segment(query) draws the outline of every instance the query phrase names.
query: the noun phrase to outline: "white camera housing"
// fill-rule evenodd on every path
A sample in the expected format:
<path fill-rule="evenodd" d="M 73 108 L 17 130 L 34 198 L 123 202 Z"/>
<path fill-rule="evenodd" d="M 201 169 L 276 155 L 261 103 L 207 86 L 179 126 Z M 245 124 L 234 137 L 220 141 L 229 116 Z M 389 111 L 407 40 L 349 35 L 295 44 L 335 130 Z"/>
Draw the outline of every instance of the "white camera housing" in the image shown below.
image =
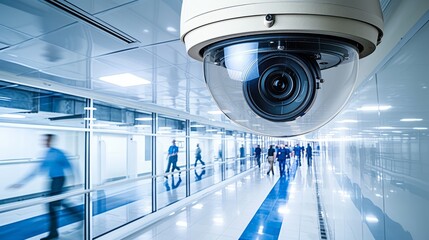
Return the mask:
<path fill-rule="evenodd" d="M 308 0 L 304 1 L 282 0 L 220 0 L 214 1 L 184 0 L 182 5 L 181 24 L 181 39 L 185 43 L 188 54 L 195 59 L 203 61 L 206 83 L 220 109 L 234 122 L 260 134 L 275 136 L 292 136 L 304 134 L 317 129 L 325 124 L 338 114 L 349 98 L 355 86 L 359 59 L 371 54 L 381 40 L 383 23 L 379 0 L 346 1 L 342 0 Z"/>

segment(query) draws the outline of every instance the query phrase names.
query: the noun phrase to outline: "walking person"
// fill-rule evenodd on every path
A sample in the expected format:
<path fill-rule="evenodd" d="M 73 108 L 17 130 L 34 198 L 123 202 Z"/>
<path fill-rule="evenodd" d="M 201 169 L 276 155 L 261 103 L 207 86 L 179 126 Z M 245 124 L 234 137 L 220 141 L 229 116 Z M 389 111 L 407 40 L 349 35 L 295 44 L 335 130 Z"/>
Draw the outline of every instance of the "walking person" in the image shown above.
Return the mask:
<path fill-rule="evenodd" d="M 300 148 L 299 144 L 295 144 L 297 145 L 293 148 L 294 155 L 298 164 L 298 166 L 301 166 L 301 146 Z"/>
<path fill-rule="evenodd" d="M 199 144 L 197 144 L 196 147 L 195 156 L 195 160 L 194 167 L 198 166 L 197 165 L 197 162 L 200 161 L 203 166 L 206 164 L 204 163 L 206 162 L 202 161 L 201 150 L 199 146 Z"/>
<path fill-rule="evenodd" d="M 178 156 L 178 148 L 176 145 L 176 140 L 172 140 L 172 144 L 169 148 L 168 150 L 168 154 L 167 159 L 168 157 L 168 163 L 167 168 L 165 172 L 166 173 L 170 172 L 170 168 L 171 168 L 171 172 L 175 172 L 173 171 L 176 170 L 181 171 L 179 170 L 181 169 L 177 166 Z M 166 179 L 168 179 L 168 176 L 165 176 Z M 180 174 L 180 172 L 179 171 L 179 176 Z"/>
<path fill-rule="evenodd" d="M 240 165 L 243 165 L 245 162 L 245 152 L 244 145 L 242 144 L 239 150 Z"/>
<path fill-rule="evenodd" d="M 307 163 L 307 167 L 308 166 L 310 167 L 312 164 L 312 148 L 308 142 L 306 150 Z"/>
<path fill-rule="evenodd" d="M 281 144 L 277 151 L 276 156 L 277 159 L 279 163 L 279 168 L 280 176 L 286 175 L 285 174 L 285 167 L 287 151 L 284 145 L 282 144 Z"/>
<path fill-rule="evenodd" d="M 267 173 L 268 176 L 271 171 L 272 175 L 274 175 L 273 164 L 274 166 L 274 161 L 275 157 L 274 159 L 275 150 L 273 146 L 274 145 L 270 145 L 270 146 L 267 153 L 267 157 L 269 165 L 269 169 Z"/>
<path fill-rule="evenodd" d="M 69 160 L 65 153 L 61 150 L 52 146 L 56 136 L 52 134 L 44 134 L 44 144 L 47 149 L 42 161 L 35 171 L 32 172 L 19 182 L 11 186 L 11 188 L 20 188 L 27 182 L 38 174 L 41 173 L 45 173 L 50 177 L 49 196 L 54 196 L 65 192 L 64 186 L 66 179 L 67 173 L 72 176 L 73 170 Z M 55 239 L 59 237 L 58 226 L 58 211 L 61 206 L 78 221 L 83 220 L 83 213 L 77 210 L 77 208 L 71 206 L 62 200 L 57 200 L 48 203 L 49 217 L 49 234 L 41 240 Z"/>
<path fill-rule="evenodd" d="M 286 158 L 286 163 L 287 171 L 288 175 L 289 175 L 291 168 L 291 152 L 292 152 L 286 143 L 285 147 L 286 151 L 285 150 Z"/>
<path fill-rule="evenodd" d="M 259 169 L 261 165 L 260 159 L 261 157 L 261 151 L 262 151 L 260 147 L 260 145 L 256 145 L 258 146 L 256 147 L 254 152 L 254 156 L 257 162 Z"/>

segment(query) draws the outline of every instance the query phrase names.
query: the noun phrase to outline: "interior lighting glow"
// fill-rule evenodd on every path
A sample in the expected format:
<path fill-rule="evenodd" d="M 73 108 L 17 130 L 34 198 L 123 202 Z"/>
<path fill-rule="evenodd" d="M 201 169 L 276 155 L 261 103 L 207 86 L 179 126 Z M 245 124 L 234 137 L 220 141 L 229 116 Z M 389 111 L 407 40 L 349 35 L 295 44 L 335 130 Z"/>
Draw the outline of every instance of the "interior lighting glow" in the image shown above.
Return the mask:
<path fill-rule="evenodd" d="M 203 208 L 203 204 L 194 204 L 196 205 L 192 206 L 192 208 L 197 209 L 202 209 Z"/>
<path fill-rule="evenodd" d="M 402 122 L 412 122 L 421 121 L 424 119 L 418 118 L 404 118 L 399 120 Z"/>
<path fill-rule="evenodd" d="M 148 84 L 152 83 L 148 80 L 139 77 L 129 73 L 125 73 L 123 74 L 113 75 L 101 77 L 99 79 L 103 81 L 123 87 L 137 86 L 138 85 Z"/>
<path fill-rule="evenodd" d="M 98 109 L 94 107 L 93 107 L 84 107 L 84 110 L 93 110 L 94 111 Z"/>
<path fill-rule="evenodd" d="M 170 26 L 166 28 L 167 31 L 172 32 L 177 32 L 177 29 L 173 27 Z"/>
<path fill-rule="evenodd" d="M 377 223 L 379 222 L 378 218 L 372 215 L 367 215 L 365 218 L 368 223 Z"/>
<path fill-rule="evenodd" d="M 263 234 L 264 226 L 262 225 L 260 225 L 258 229 L 258 234 L 262 235 Z"/>
<path fill-rule="evenodd" d="M 334 128 L 334 130 L 349 130 L 349 128 L 345 127 L 337 127 L 339 128 Z"/>
<path fill-rule="evenodd" d="M 181 221 L 177 221 L 176 224 L 176 226 L 185 227 L 187 227 L 187 222 Z"/>
<path fill-rule="evenodd" d="M 153 119 L 150 117 L 142 117 L 140 118 L 135 118 L 135 120 L 140 121 L 150 121 Z"/>
<path fill-rule="evenodd" d="M 288 214 L 290 211 L 291 210 L 283 206 L 281 207 L 279 207 L 277 211 L 279 212 L 277 213 L 284 214 Z"/>
<path fill-rule="evenodd" d="M 426 130 L 429 128 L 425 127 L 414 127 L 413 130 Z"/>
<path fill-rule="evenodd" d="M 214 219 L 213 217 L 213 222 L 216 224 L 223 224 L 224 222 L 223 218 L 219 217 L 215 217 Z"/>
<path fill-rule="evenodd" d="M 393 106 L 387 105 L 381 105 L 379 106 L 375 105 L 373 106 L 369 105 L 367 106 L 363 106 L 359 108 L 356 109 L 359 111 L 384 111 L 389 109 Z"/>
<path fill-rule="evenodd" d="M 0 114 L 0 117 L 3 118 L 17 119 L 21 119 L 26 118 L 24 115 L 14 114 Z"/>
<path fill-rule="evenodd" d="M 389 126 L 382 126 L 380 127 L 375 127 L 375 129 L 382 130 L 391 130 L 396 128 Z"/>
<path fill-rule="evenodd" d="M 219 115 L 223 114 L 223 112 L 219 110 L 217 111 L 209 111 L 206 113 L 214 115 Z"/>
<path fill-rule="evenodd" d="M 357 120 L 349 119 L 343 119 L 345 120 L 336 121 L 339 123 L 357 123 L 358 121 Z"/>
<path fill-rule="evenodd" d="M 190 127 L 198 128 L 202 128 L 206 126 L 199 124 L 193 124 L 195 125 L 190 125 Z"/>

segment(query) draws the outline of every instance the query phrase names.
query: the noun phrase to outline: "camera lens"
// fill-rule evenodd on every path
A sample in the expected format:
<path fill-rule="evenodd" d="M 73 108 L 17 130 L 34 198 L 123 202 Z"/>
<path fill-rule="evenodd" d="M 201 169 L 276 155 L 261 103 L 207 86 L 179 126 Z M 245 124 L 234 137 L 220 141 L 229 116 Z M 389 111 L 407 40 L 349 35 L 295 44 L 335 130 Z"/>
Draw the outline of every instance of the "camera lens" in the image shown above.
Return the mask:
<path fill-rule="evenodd" d="M 294 79 L 294 74 L 280 65 L 278 66 L 274 66 L 268 69 L 263 75 L 261 79 L 261 92 L 267 92 L 266 97 L 267 97 L 274 101 L 287 99 L 287 98 L 293 91 L 295 86 Z"/>
<path fill-rule="evenodd" d="M 305 114 L 314 101 L 316 93 L 316 77 L 319 70 L 316 61 L 304 55 L 296 55 L 277 52 L 275 53 L 269 53 L 264 56 L 260 56 L 258 61 L 251 67 L 250 72 L 255 71 L 254 67 L 259 70 L 258 78 L 248 79 L 243 83 L 243 88 L 245 99 L 252 110 L 261 117 L 273 121 L 291 121 Z"/>

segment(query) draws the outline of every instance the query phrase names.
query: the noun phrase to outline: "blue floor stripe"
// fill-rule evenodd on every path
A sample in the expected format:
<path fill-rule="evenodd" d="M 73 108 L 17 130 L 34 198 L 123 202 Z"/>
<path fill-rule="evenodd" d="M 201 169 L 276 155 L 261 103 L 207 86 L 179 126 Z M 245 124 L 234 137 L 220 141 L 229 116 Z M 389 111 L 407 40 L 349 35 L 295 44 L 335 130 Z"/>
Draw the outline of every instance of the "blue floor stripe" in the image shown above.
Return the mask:
<path fill-rule="evenodd" d="M 242 234 L 239 239 L 242 240 L 273 240 L 278 239 L 281 227 L 283 220 L 283 215 L 279 212 L 279 208 L 284 207 L 286 204 L 288 197 L 287 192 L 289 184 L 289 180 L 292 180 L 295 176 L 297 166 L 294 164 L 290 172 L 285 176 L 281 176 L 270 192 Z"/>

